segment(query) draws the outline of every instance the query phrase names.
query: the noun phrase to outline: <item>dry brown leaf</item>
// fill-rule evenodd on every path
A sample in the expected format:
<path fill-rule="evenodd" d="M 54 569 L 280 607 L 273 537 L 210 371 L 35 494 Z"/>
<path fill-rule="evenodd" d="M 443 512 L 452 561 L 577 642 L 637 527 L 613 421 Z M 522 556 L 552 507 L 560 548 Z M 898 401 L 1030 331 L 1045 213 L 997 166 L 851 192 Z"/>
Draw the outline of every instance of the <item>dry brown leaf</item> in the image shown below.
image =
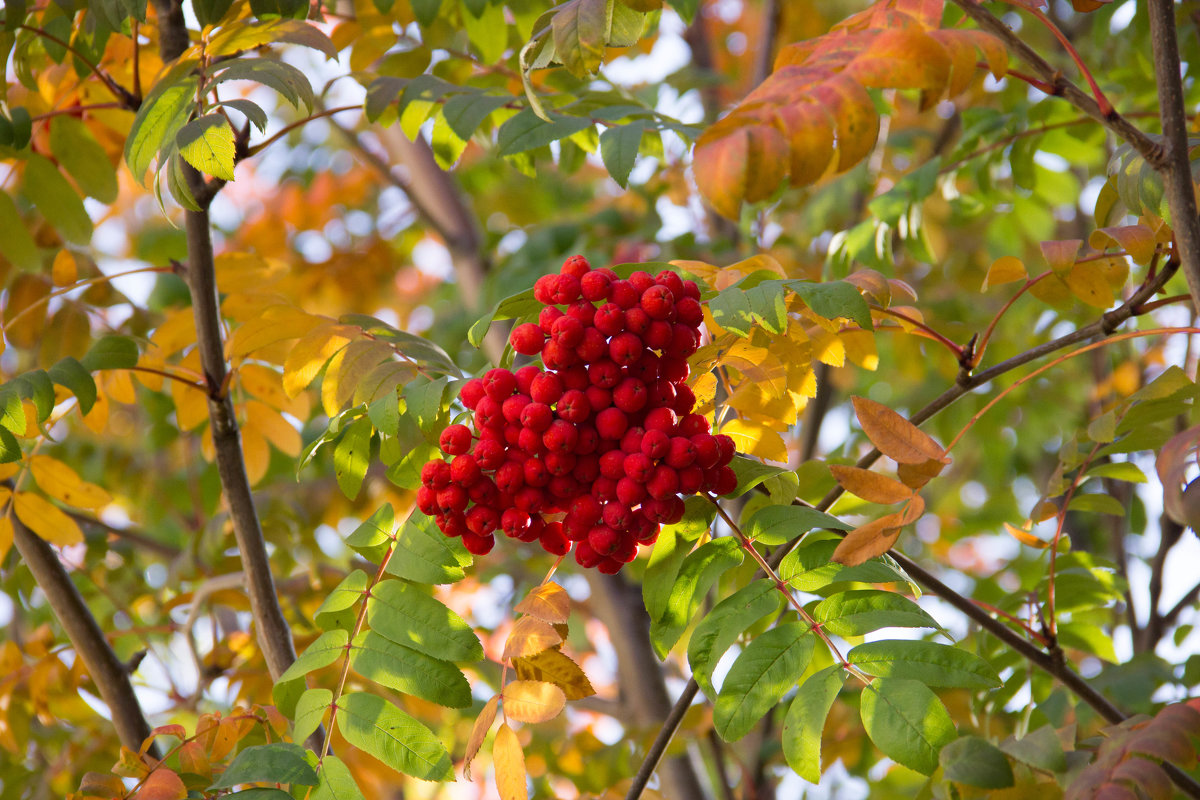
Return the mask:
<path fill-rule="evenodd" d="M 918 464 L 930 459 L 945 460 L 945 450 L 929 436 L 896 412 L 877 402 L 861 397 L 853 397 L 853 403 L 857 417 L 868 438 L 881 452 L 899 463 Z"/>
<path fill-rule="evenodd" d="M 569 610 L 570 598 L 564 589 L 556 583 L 548 582 L 536 587 L 523 599 L 516 606 L 514 610 L 519 613 L 529 615 L 549 623 L 567 623 L 569 616 Z"/>
<path fill-rule="evenodd" d="M 837 546 L 832 556 L 831 561 L 848 566 L 855 566 L 884 553 L 891 548 L 898 538 L 901 528 L 897 523 L 901 515 L 897 512 L 865 524 L 850 532 Z"/>
<path fill-rule="evenodd" d="M 912 496 L 913 489 L 896 480 L 870 470 L 844 465 L 830 465 L 830 469 L 834 477 L 841 486 L 852 494 L 870 502 L 885 504 L 898 503 Z"/>
<path fill-rule="evenodd" d="M 944 461 L 932 458 L 917 464 L 898 464 L 897 473 L 900 480 L 906 485 L 916 490 L 921 489 L 933 478 L 940 474 L 946 465 Z"/>

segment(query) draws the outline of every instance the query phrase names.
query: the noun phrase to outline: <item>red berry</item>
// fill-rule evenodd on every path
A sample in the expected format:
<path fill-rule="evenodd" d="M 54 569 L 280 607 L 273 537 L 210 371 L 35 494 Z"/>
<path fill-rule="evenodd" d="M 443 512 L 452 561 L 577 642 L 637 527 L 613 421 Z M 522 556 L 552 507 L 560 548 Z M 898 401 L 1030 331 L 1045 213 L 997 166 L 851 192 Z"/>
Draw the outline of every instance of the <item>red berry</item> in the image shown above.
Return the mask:
<path fill-rule="evenodd" d="M 464 486 L 470 486 L 481 476 L 481 470 L 474 456 L 468 454 L 456 455 L 451 463 L 451 474 L 452 480 Z"/>
<path fill-rule="evenodd" d="M 676 395 L 671 407 L 677 414 L 682 415 L 690 414 L 696 405 L 696 397 L 692 389 L 688 385 L 680 383 L 676 387 Z"/>
<path fill-rule="evenodd" d="M 707 434 L 710 430 L 710 424 L 705 416 L 698 414 L 690 413 L 683 416 L 679 423 L 679 429 L 680 435 L 691 437 L 700 434 Z"/>
<path fill-rule="evenodd" d="M 597 500 L 602 502 L 616 498 L 616 493 L 617 481 L 613 479 L 602 476 L 593 481 L 590 493 Z"/>
<path fill-rule="evenodd" d="M 653 474 L 655 468 L 653 460 L 640 451 L 626 456 L 623 462 L 625 475 L 640 484 L 647 482 Z M 621 485 L 618 481 L 618 490 Z"/>
<path fill-rule="evenodd" d="M 655 283 L 660 286 L 664 286 L 668 288 L 676 298 L 681 297 L 683 293 L 683 280 L 678 274 L 670 270 L 661 270 L 655 277 Z"/>
<path fill-rule="evenodd" d="M 556 321 L 565 315 L 562 311 L 553 306 L 547 306 L 540 311 L 538 324 L 543 333 L 548 336 L 552 333 L 553 325 Z"/>
<path fill-rule="evenodd" d="M 524 476 L 523 463 L 508 461 L 496 470 L 496 483 L 500 490 L 509 494 L 515 494 L 524 487 Z"/>
<path fill-rule="evenodd" d="M 468 531 L 462 534 L 462 540 L 465 547 L 468 551 L 474 555 L 480 556 L 485 555 L 491 551 L 496 541 L 492 535 L 482 536 L 477 535 Z"/>
<path fill-rule="evenodd" d="M 697 450 L 689 438 L 682 436 L 675 436 L 670 439 L 668 452 L 664 459 L 665 463 L 676 470 L 680 470 L 691 465 L 695 460 Z"/>
<path fill-rule="evenodd" d="M 447 536 L 454 537 L 459 537 L 465 534 L 470 535 L 466 525 L 465 516 L 462 512 L 449 512 L 443 514 L 437 518 L 438 526 Z"/>
<path fill-rule="evenodd" d="M 518 391 L 528 396 L 533 379 L 543 371 L 540 368 L 531 364 L 520 368 L 514 373 L 516 378 Z"/>
<path fill-rule="evenodd" d="M 592 452 L 583 453 L 582 443 L 585 435 L 581 432 L 580 440 L 582 445 L 577 446 L 575 453 L 577 460 L 573 475 L 579 482 L 589 484 L 599 476 L 599 456 Z M 591 431 L 591 435 L 595 436 L 594 430 L 584 429 L 586 431 Z"/>
<path fill-rule="evenodd" d="M 717 465 L 722 466 L 728 465 L 732 460 L 736 452 L 736 445 L 732 437 L 725 434 L 718 434 L 716 437 L 719 455 Z"/>
<path fill-rule="evenodd" d="M 521 413 L 526 405 L 531 402 L 531 398 L 526 394 L 521 393 L 513 395 L 504 401 L 502 405 L 502 414 L 507 423 L 519 423 Z"/>
<path fill-rule="evenodd" d="M 696 465 L 704 469 L 710 469 L 716 465 L 720 456 L 720 450 L 716 437 L 710 434 L 698 434 L 690 437 L 696 448 Z"/>
<path fill-rule="evenodd" d="M 489 396 L 485 396 L 480 400 L 475 409 L 474 419 L 477 429 L 490 428 L 502 428 L 504 424 L 501 402 Z"/>
<path fill-rule="evenodd" d="M 540 351 L 544 343 L 544 333 L 537 324 L 525 323 L 515 327 L 510 334 L 510 342 L 516 352 L 526 355 L 535 355 Z"/>
<path fill-rule="evenodd" d="M 686 358 L 696 352 L 699 347 L 699 335 L 696 329 L 676 322 L 672 327 L 670 340 L 661 347 L 665 355 L 681 358 Z"/>
<path fill-rule="evenodd" d="M 466 513 L 467 526 L 470 531 L 481 536 L 487 535 L 498 528 L 500 523 L 500 515 L 490 507 L 477 505 Z"/>
<path fill-rule="evenodd" d="M 474 378 L 465 383 L 460 391 L 460 400 L 467 409 L 474 410 L 481 398 L 485 396 L 486 392 L 482 380 Z"/>
<path fill-rule="evenodd" d="M 558 276 L 552 275 L 543 275 L 536 280 L 533 288 L 534 298 L 539 302 L 546 304 L 551 304 L 551 293 Z"/>
<path fill-rule="evenodd" d="M 654 349 L 667 350 L 672 343 L 672 337 L 673 329 L 670 323 L 663 320 L 654 320 L 647 329 L 643 337 L 646 346 Z"/>
<path fill-rule="evenodd" d="M 689 297 L 698 301 L 700 300 L 701 296 L 700 287 L 693 281 L 687 280 L 683 282 L 682 297 Z"/>
<path fill-rule="evenodd" d="M 460 455 L 469 452 L 472 439 L 472 432 L 467 426 L 459 424 L 453 424 L 444 429 L 440 435 L 439 442 L 441 449 L 449 455 Z"/>
<path fill-rule="evenodd" d="M 621 439 L 620 444 L 620 449 L 627 454 L 636 453 L 641 451 L 641 442 L 645 433 L 645 429 L 639 426 L 635 426 L 628 429 Z"/>
<path fill-rule="evenodd" d="M 559 275 L 556 283 L 552 285 L 550 296 L 552 302 L 556 304 L 568 304 L 580 298 L 580 282 L 578 277 L 568 274 Z"/>
<path fill-rule="evenodd" d="M 640 544 L 653 544 L 656 540 L 660 531 L 659 525 L 644 515 L 639 515 L 635 519 L 630 531 L 630 535 Z M 682 511 L 679 518 L 682 519 Z M 660 501 L 652 501 L 657 503 Z M 682 500 L 680 504 L 682 507 Z"/>
<path fill-rule="evenodd" d="M 566 369 L 562 370 L 557 373 L 562 381 L 565 390 L 584 390 L 590 383 L 587 372 L 587 367 L 583 364 L 576 364 Z"/>
<path fill-rule="evenodd" d="M 627 454 L 622 450 L 617 449 L 607 452 L 599 457 L 599 464 L 600 474 L 613 480 L 618 480 L 625 475 L 624 462 Z"/>
<path fill-rule="evenodd" d="M 620 539 L 619 533 L 610 527 L 600 524 L 589 531 L 587 541 L 593 551 L 606 556 L 616 550 Z"/>
<path fill-rule="evenodd" d="M 604 410 L 612 405 L 612 395 L 610 390 L 597 386 L 589 386 L 585 391 L 590 411 L 598 412 Z"/>
<path fill-rule="evenodd" d="M 637 307 L 625 312 L 625 329 L 640 336 L 644 336 L 654 320 L 641 308 Z"/>
<path fill-rule="evenodd" d="M 612 336 L 625 330 L 625 313 L 617 304 L 609 302 L 600 307 L 595 313 L 593 319 L 593 324 L 604 336 Z"/>
<path fill-rule="evenodd" d="M 571 541 L 567 536 L 561 523 L 557 522 L 550 522 L 546 527 L 539 539 L 541 545 L 549 554 L 557 556 L 563 556 L 570 550 Z"/>
<path fill-rule="evenodd" d="M 574 255 L 566 259 L 561 269 L 561 274 L 566 275 L 572 275 L 578 279 L 582 279 L 584 275 L 590 272 L 591 268 L 590 264 L 584 255 Z"/>
<path fill-rule="evenodd" d="M 543 443 L 546 449 L 552 453 L 568 453 L 574 451 L 579 441 L 579 433 L 574 424 L 563 419 L 558 419 L 553 421 L 543 435 Z"/>
<path fill-rule="evenodd" d="M 483 377 L 483 384 L 488 397 L 500 402 L 512 395 L 516 389 L 516 378 L 510 370 L 497 368 L 488 371 Z"/>
<path fill-rule="evenodd" d="M 625 413 L 614 407 L 610 407 L 599 412 L 596 417 L 596 430 L 601 438 L 613 440 L 621 438 L 628 428 L 628 419 Z"/>
<path fill-rule="evenodd" d="M 572 473 L 575 467 L 577 458 L 573 453 L 567 452 L 556 451 L 547 453 L 544 459 L 545 466 L 551 477 L 562 477 Z"/>
<path fill-rule="evenodd" d="M 540 433 L 548 429 L 554 418 L 553 412 L 548 404 L 534 401 L 525 406 L 521 413 L 521 423 L 524 427 Z"/>
<path fill-rule="evenodd" d="M 559 318 L 553 323 L 551 335 L 559 345 L 565 348 L 575 348 L 583 341 L 585 328 L 583 322 L 573 316 L 566 315 Z"/>
<path fill-rule="evenodd" d="M 429 486 L 435 489 L 440 489 L 446 487 L 451 482 L 451 473 L 449 463 L 441 459 L 436 459 L 426 463 L 422 468 L 421 473 L 421 478 L 422 484 Z"/>
<path fill-rule="evenodd" d="M 627 368 L 627 374 L 644 382 L 649 386 L 659 378 L 660 366 L 660 357 L 651 351 L 644 351 L 638 361 Z"/>
<path fill-rule="evenodd" d="M 501 529 L 510 537 L 517 538 L 530 527 L 531 518 L 528 513 L 515 508 L 507 508 L 501 516 Z"/>
<path fill-rule="evenodd" d="M 499 507 L 500 492 L 492 478 L 482 475 L 468 487 L 468 496 L 471 501 L 478 504 Z"/>
<path fill-rule="evenodd" d="M 521 427 L 516 430 L 517 436 L 514 446 L 518 447 L 525 455 L 530 456 L 540 455 L 544 450 L 541 432 L 530 428 Z"/>
<path fill-rule="evenodd" d="M 610 285 L 610 300 L 622 309 L 631 309 L 637 306 L 640 300 L 640 296 L 641 292 L 633 286 L 633 284 L 626 280 L 615 280 Z"/>
<path fill-rule="evenodd" d="M 563 347 L 551 339 L 544 345 L 542 351 L 543 364 L 549 369 L 556 370 L 563 370 L 579 362 L 581 358 L 575 350 Z"/>
<path fill-rule="evenodd" d="M 646 489 L 643 483 L 637 481 L 630 477 L 624 477 L 617 482 L 616 491 L 616 497 L 621 502 L 632 506 L 641 502 L 646 497 Z"/>
<path fill-rule="evenodd" d="M 629 366 L 637 362 L 640 358 L 644 349 L 642 341 L 636 334 L 627 331 L 616 335 L 610 340 L 609 349 L 609 354 L 613 362 L 620 366 Z"/>
<path fill-rule="evenodd" d="M 678 472 L 666 465 L 660 465 L 655 468 L 646 488 L 650 496 L 657 500 L 663 500 L 674 495 L 678 491 L 679 485 Z"/>
<path fill-rule="evenodd" d="M 714 494 L 721 495 L 725 495 L 731 493 L 737 488 L 738 482 L 737 475 L 731 467 L 727 466 L 722 466 L 717 468 L 717 477 L 712 490 Z"/>
<path fill-rule="evenodd" d="M 670 408 L 662 407 L 654 408 L 647 412 L 644 422 L 644 427 L 648 430 L 657 430 L 669 434 L 673 434 L 677 427 L 678 418 L 674 411 Z"/>
<path fill-rule="evenodd" d="M 608 341 L 604 334 L 594 327 L 584 329 L 582 341 L 576 347 L 577 355 L 582 362 L 589 364 L 606 358 L 608 354 Z"/>
<path fill-rule="evenodd" d="M 600 562 L 602 557 L 591 547 L 587 539 L 585 539 L 577 544 L 575 548 L 575 557 L 578 564 L 585 568 L 590 568 L 595 566 Z"/>
<path fill-rule="evenodd" d="M 695 494 L 700 491 L 704 481 L 704 471 L 699 467 L 694 465 L 679 469 L 679 493 L 689 495 Z"/>
<path fill-rule="evenodd" d="M 591 301 L 599 301 L 607 299 L 612 281 L 609 276 L 599 271 L 592 271 L 580 277 L 582 297 Z"/>
<path fill-rule="evenodd" d="M 647 272 L 639 270 L 631 274 L 629 280 L 632 285 L 637 289 L 639 295 L 651 287 L 655 285 L 655 279 Z"/>
<path fill-rule="evenodd" d="M 621 531 L 626 530 L 632 525 L 635 515 L 633 511 L 630 507 L 623 505 L 618 502 L 610 502 L 605 504 L 602 517 L 605 525 L 615 530 Z"/>
<path fill-rule="evenodd" d="M 690 297 L 684 297 L 677 301 L 675 306 L 677 319 L 680 323 L 696 328 L 703 320 L 703 308 L 698 300 Z"/>
<path fill-rule="evenodd" d="M 433 487 L 423 485 L 416 491 L 416 502 L 420 511 L 428 516 L 432 516 L 438 511 L 437 498 L 436 496 L 437 492 Z"/>
<path fill-rule="evenodd" d="M 648 429 L 641 440 L 640 451 L 649 458 L 653 460 L 664 459 L 670 450 L 671 438 L 666 432 L 656 429 Z"/>
<path fill-rule="evenodd" d="M 629 414 L 639 411 L 646 406 L 649 396 L 646 386 L 643 382 L 635 378 L 625 378 L 613 391 L 613 402 L 616 407 Z"/>
<path fill-rule="evenodd" d="M 542 459 L 535 457 L 530 457 L 524 461 L 523 467 L 524 481 L 527 486 L 540 488 L 546 486 L 549 482 L 551 475 L 546 464 Z"/>
<path fill-rule="evenodd" d="M 533 380 L 531 387 L 531 398 L 536 403 L 550 405 L 558 401 L 564 391 L 562 380 L 555 373 L 542 373 Z"/>
<path fill-rule="evenodd" d="M 437 490 L 437 503 L 438 507 L 445 511 L 462 511 L 466 509 L 469 499 L 467 492 L 462 486 L 455 484 L 450 484 L 443 488 Z"/>
<path fill-rule="evenodd" d="M 606 359 L 593 362 L 587 367 L 589 380 L 592 385 L 607 389 L 613 388 L 620 382 L 622 375 L 621 368 L 613 361 Z"/>
<path fill-rule="evenodd" d="M 583 423 L 591 413 L 592 409 L 586 392 L 574 388 L 562 393 L 557 402 L 556 413 L 561 419 L 571 423 Z"/>
<path fill-rule="evenodd" d="M 650 394 L 649 405 L 653 407 L 664 407 L 673 408 L 677 397 L 677 389 L 674 383 L 665 379 L 660 379 L 650 382 L 649 390 Z"/>
<path fill-rule="evenodd" d="M 654 285 L 645 290 L 641 296 L 639 305 L 650 317 L 656 320 L 667 320 L 674 311 L 674 297 L 670 289 L 664 286 Z"/>
<path fill-rule="evenodd" d="M 474 452 L 477 462 L 483 470 L 494 470 L 504 463 L 505 457 L 505 447 L 496 440 L 481 440 L 476 445 Z"/>
<path fill-rule="evenodd" d="M 544 493 L 540 488 L 531 486 L 526 486 L 514 494 L 513 501 L 515 507 L 528 512 L 532 515 L 542 510 L 546 503 L 546 498 Z"/>
<path fill-rule="evenodd" d="M 615 557 L 615 552 L 614 556 L 602 559 L 596 566 L 597 570 L 603 574 L 607 574 L 614 575 L 619 572 L 625 562 Z"/>

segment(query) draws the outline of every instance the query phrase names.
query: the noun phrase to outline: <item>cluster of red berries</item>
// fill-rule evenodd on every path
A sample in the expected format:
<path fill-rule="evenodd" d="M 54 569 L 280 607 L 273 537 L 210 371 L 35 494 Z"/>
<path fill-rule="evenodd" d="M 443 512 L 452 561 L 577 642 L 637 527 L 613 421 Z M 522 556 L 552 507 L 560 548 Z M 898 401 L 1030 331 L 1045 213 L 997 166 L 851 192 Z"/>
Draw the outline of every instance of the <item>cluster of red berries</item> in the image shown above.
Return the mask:
<path fill-rule="evenodd" d="M 462 423 L 446 427 L 439 442 L 450 460 L 437 459 L 425 465 L 416 503 L 449 536 L 461 536 L 467 549 L 479 555 L 491 550 L 496 529 L 525 542 L 538 541 L 550 554 L 565 555 L 574 544 L 577 563 L 613 574 L 636 556 L 638 546 L 654 543 L 662 525 L 680 521 L 685 510 L 682 495 L 731 493 L 738 481 L 730 465 L 736 448 L 730 436 L 712 434 L 706 417 L 692 413 L 696 397 L 685 382 L 690 371 L 687 359 L 699 347 L 699 325 L 703 318 L 698 285 L 666 270 L 655 276 L 639 271 L 622 280 L 610 269 L 593 269 L 581 255 L 566 260 L 559 274 L 538 278 L 533 296 L 545 305 L 537 323 L 518 324 L 509 338 L 517 353 L 540 356 L 545 369 L 531 364 L 516 370 L 494 369 L 464 384 L 459 399 L 473 414 L 474 431 Z"/>

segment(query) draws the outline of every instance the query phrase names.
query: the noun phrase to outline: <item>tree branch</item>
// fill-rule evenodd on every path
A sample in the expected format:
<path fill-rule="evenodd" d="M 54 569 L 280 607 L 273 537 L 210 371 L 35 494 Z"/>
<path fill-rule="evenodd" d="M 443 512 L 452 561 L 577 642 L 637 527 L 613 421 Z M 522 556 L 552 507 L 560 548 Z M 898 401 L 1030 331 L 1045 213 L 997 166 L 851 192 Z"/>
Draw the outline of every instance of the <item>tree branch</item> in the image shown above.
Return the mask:
<path fill-rule="evenodd" d="M 1200 312 L 1200 227 L 1188 149 L 1188 124 L 1181 81 L 1181 67 L 1174 19 L 1175 7 L 1173 0 L 1150 0 L 1147 4 L 1165 150 L 1164 164 L 1157 166 L 1164 177 L 1167 200 L 1177 247 L 1176 257 L 1181 261 L 1194 311 Z"/>
<path fill-rule="evenodd" d="M 87 670 L 109 710 L 121 744 L 137 753 L 151 731 L 132 686 L 129 672 L 113 651 L 99 625 L 53 549 L 47 542 L 27 528 L 15 515 L 11 515 L 14 544 L 34 578 Z M 157 758 L 157 749 L 152 746 L 149 752 Z"/>
<path fill-rule="evenodd" d="M 1041 80 L 1048 84 L 1049 94 L 1060 96 L 1077 108 L 1110 129 L 1123 140 L 1128 142 L 1150 163 L 1158 170 L 1165 164 L 1162 148 L 1126 118 L 1114 110 L 1105 115 L 1095 99 L 1067 79 L 1043 58 L 1017 34 L 975 0 L 952 0 L 984 30 L 999 38 L 1011 52 L 1015 53 L 1032 68 Z"/>

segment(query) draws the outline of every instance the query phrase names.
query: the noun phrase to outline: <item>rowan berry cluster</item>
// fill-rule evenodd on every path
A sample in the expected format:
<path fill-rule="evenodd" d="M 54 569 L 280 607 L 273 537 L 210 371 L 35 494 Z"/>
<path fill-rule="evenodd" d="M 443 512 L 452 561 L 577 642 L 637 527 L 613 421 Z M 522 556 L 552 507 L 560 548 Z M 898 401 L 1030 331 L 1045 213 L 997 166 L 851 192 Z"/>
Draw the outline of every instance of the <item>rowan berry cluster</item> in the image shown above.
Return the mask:
<path fill-rule="evenodd" d="M 518 353 L 541 356 L 543 367 L 528 365 L 516 370 L 494 369 L 464 384 L 459 399 L 473 414 L 474 430 L 458 423 L 443 430 L 439 444 L 448 457 L 425 464 L 416 502 L 448 536 L 461 537 L 468 550 L 479 555 L 491 550 L 496 529 L 525 542 L 537 541 L 551 554 L 564 555 L 574 546 L 577 563 L 613 574 L 636 556 L 638 546 L 654 543 L 662 525 L 680 521 L 685 510 L 682 497 L 702 492 L 725 494 L 735 489 L 738 479 L 729 465 L 736 449 L 730 436 L 712 434 L 706 417 L 693 413 L 696 397 L 685 382 L 690 372 L 687 358 L 697 350 L 702 313 L 698 286 L 667 270 L 655 276 L 639 271 L 622 280 L 610 269 L 592 269 L 583 256 L 572 256 L 558 273 L 537 279 L 533 296 L 545 306 L 536 322 L 517 325 L 509 341 Z"/>

